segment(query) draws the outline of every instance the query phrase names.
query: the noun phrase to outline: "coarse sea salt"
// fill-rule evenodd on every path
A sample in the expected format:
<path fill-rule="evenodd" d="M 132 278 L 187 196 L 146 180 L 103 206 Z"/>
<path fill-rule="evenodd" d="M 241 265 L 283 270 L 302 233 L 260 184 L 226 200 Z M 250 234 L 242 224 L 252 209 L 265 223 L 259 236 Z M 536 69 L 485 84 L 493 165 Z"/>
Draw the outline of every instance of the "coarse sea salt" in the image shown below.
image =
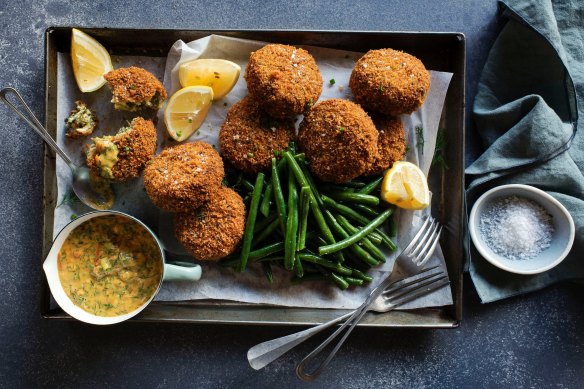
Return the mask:
<path fill-rule="evenodd" d="M 484 242 L 497 254 L 512 260 L 523 260 L 533 258 L 545 249 L 550 246 L 552 235 L 554 231 L 551 215 L 540 205 L 526 198 L 515 196 L 511 196 L 499 199 L 486 206 L 480 217 L 480 231 Z"/>

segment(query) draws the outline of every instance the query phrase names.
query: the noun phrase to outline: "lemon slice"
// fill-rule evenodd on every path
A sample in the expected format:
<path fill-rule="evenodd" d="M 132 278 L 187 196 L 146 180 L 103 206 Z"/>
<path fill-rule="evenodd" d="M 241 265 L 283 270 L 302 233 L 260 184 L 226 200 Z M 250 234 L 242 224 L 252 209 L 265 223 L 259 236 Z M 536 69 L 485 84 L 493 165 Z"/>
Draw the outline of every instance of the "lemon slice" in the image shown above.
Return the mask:
<path fill-rule="evenodd" d="M 106 82 L 103 75 L 112 70 L 113 68 L 110 56 L 107 50 L 100 43 L 90 36 L 77 29 L 72 28 L 71 51 L 71 56 L 74 76 L 78 86 L 82 92 L 92 92 L 102 87 Z"/>
<path fill-rule="evenodd" d="M 183 141 L 192 135 L 201 125 L 205 120 L 213 98 L 213 89 L 208 86 L 191 86 L 180 89 L 171 96 L 164 111 L 164 120 L 169 134 L 175 141 Z"/>
<path fill-rule="evenodd" d="M 241 69 L 239 65 L 230 61 L 221 59 L 197 59 L 181 64 L 179 68 L 179 79 L 181 86 L 185 87 L 190 86 L 195 86 L 199 85 L 212 87 L 214 94 L 214 99 L 220 99 L 229 93 L 234 86 L 238 81 Z"/>
<path fill-rule="evenodd" d="M 416 165 L 409 162 L 401 161 L 394 163 L 391 169 L 386 172 L 381 187 L 381 198 L 387 202 L 395 205 L 401 208 L 411 210 L 420 210 L 429 206 L 430 202 L 430 194 L 426 178 L 423 172 Z"/>

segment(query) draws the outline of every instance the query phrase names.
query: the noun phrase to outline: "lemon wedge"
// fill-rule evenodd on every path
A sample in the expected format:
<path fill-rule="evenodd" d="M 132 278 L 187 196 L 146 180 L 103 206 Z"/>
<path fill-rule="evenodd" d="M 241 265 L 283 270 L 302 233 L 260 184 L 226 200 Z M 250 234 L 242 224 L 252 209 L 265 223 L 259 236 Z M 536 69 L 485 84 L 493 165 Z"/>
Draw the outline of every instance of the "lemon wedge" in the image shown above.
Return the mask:
<path fill-rule="evenodd" d="M 205 120 L 213 98 L 213 89 L 208 86 L 191 86 L 180 89 L 171 96 L 164 111 L 164 119 L 168 133 L 175 141 L 182 141 L 190 137 L 201 125 Z"/>
<path fill-rule="evenodd" d="M 220 99 L 229 93 L 238 81 L 241 69 L 239 65 L 230 61 L 221 59 L 198 59 L 186 62 L 180 65 L 179 70 L 179 79 L 181 86 L 185 87 L 190 86 L 210 86 L 213 90 L 215 100 Z"/>
<path fill-rule="evenodd" d="M 74 76 L 78 86 L 82 92 L 92 92 L 102 87 L 107 82 L 102 76 L 113 69 L 111 58 L 107 50 L 100 43 L 90 36 L 80 30 L 72 28 L 71 51 L 71 57 Z"/>
<path fill-rule="evenodd" d="M 426 178 L 423 172 L 415 164 L 404 161 L 399 161 L 394 163 L 391 169 L 386 172 L 381 187 L 381 198 L 387 202 L 395 205 L 401 208 L 411 210 L 420 210 L 429 206 L 430 202 L 430 194 Z"/>

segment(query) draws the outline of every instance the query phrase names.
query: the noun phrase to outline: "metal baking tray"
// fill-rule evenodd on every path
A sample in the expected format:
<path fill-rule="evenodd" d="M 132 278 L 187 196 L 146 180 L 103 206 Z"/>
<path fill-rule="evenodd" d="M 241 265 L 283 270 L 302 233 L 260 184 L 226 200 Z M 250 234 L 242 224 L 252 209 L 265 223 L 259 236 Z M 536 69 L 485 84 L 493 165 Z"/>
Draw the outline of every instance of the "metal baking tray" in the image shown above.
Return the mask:
<path fill-rule="evenodd" d="M 464 127 L 465 85 L 465 37 L 460 33 L 399 32 L 224 30 L 191 30 L 88 28 L 79 27 L 102 43 L 114 55 L 141 55 L 165 57 L 172 44 L 179 39 L 190 41 L 212 34 L 296 45 L 309 45 L 363 52 L 373 49 L 389 47 L 406 51 L 420 58 L 429 69 L 454 73 L 449 89 L 440 125 L 446 130 L 447 148 L 445 154 L 446 169 L 432 167 L 430 174 L 430 187 L 433 193 L 433 214 L 446 226 L 441 241 L 451 283 L 454 305 L 444 307 L 399 311 L 382 314 L 368 313 L 359 325 L 377 327 L 414 327 L 451 328 L 459 325 L 462 315 L 462 307 L 464 163 L 465 131 Z M 142 312 L 131 320 L 138 322 L 166 322 L 277 325 L 308 325 L 325 322 L 342 314 L 344 310 L 294 308 L 211 300 L 180 302 L 153 302 Z M 45 126 L 54 137 L 57 127 L 57 52 L 70 52 L 71 27 L 49 27 L 45 34 Z M 56 201 L 55 155 L 46 146 L 44 157 L 43 258 L 47 255 L 52 241 L 54 212 Z M 49 286 L 44 282 L 41 295 L 41 317 L 49 319 L 72 319 L 59 308 L 51 308 Z"/>

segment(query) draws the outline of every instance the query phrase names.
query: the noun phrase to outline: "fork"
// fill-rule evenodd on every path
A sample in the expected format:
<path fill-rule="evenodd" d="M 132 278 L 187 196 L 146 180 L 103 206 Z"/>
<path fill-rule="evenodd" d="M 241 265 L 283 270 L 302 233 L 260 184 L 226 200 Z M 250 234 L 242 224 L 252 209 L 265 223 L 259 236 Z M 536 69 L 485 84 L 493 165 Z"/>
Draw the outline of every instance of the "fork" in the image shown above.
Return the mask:
<path fill-rule="evenodd" d="M 324 342 L 298 364 L 296 371 L 299 378 L 306 380 L 311 380 L 317 377 L 334 356 L 354 327 L 369 309 L 379 312 L 386 312 L 414 299 L 423 296 L 448 284 L 447 277 L 442 271 L 422 277 L 418 277 L 438 267 L 437 266 L 420 271 L 420 267 L 428 261 L 437 244 L 442 227 L 432 218 L 428 217 L 410 243 L 400 254 L 396 260 L 391 274 L 376 287 L 362 305 L 355 310 L 330 321 L 297 333 L 258 344 L 249 350 L 247 356 L 251 367 L 258 370 L 264 367 L 294 347 L 321 331 L 345 319 L 349 319 Z M 344 330 L 349 325 L 346 333 L 326 359 L 317 368 L 313 373 L 308 374 L 304 373 L 304 368 L 315 356 Z"/>

